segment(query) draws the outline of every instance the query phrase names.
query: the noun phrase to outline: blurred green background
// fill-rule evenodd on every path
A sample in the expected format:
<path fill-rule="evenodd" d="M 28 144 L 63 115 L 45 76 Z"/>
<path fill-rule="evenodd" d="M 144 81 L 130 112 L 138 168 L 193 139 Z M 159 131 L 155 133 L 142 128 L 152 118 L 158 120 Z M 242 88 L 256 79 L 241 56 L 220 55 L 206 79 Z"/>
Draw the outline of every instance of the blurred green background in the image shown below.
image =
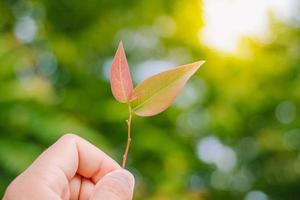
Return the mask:
<path fill-rule="evenodd" d="M 127 165 L 136 177 L 135 199 L 156 200 L 199 199 L 300 200 L 300 9 L 298 0 L 218 0 L 129 0 L 125 1 L 117 0 L 0 0 L 0 196 L 2 196 L 8 183 L 23 170 L 46 148 L 65 133 L 75 133 L 87 139 L 120 162 L 125 147 L 127 107 L 116 102 L 112 96 L 108 79 L 111 61 L 119 41 L 123 40 L 134 79 L 136 83 L 152 74 L 170 67 L 203 59 L 207 61 L 192 79 L 173 105 L 161 115 L 146 118 L 134 117 L 132 131 L 132 144 Z"/>

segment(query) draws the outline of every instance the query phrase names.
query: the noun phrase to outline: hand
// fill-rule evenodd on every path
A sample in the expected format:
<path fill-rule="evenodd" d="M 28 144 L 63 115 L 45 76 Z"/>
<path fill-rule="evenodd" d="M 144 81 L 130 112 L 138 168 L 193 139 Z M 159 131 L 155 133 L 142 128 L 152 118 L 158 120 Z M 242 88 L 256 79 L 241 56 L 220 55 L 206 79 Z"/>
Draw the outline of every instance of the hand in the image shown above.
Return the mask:
<path fill-rule="evenodd" d="M 61 138 L 44 152 L 33 162 L 31 166 L 15 179 L 8 187 L 4 196 L 4 200 L 62 200 L 71 200 L 75 199 L 86 200 L 128 200 L 132 199 L 134 184 L 134 177 L 127 171 L 123 169 L 112 159 L 96 147 L 76 135 L 68 134 Z"/>

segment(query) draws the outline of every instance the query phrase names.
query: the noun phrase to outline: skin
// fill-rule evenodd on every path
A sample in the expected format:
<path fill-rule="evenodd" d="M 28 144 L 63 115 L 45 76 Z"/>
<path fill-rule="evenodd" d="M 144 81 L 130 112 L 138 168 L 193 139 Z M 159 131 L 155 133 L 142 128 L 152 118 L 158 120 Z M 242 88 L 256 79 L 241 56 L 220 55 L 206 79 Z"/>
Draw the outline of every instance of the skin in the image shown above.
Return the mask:
<path fill-rule="evenodd" d="M 131 200 L 133 195 L 134 182 L 134 178 L 132 174 L 126 170 L 122 169 L 114 160 L 96 147 L 78 136 L 71 134 L 67 134 L 62 137 L 45 151 L 21 174 L 9 185 L 3 198 L 5 200 L 67 200 Z"/>

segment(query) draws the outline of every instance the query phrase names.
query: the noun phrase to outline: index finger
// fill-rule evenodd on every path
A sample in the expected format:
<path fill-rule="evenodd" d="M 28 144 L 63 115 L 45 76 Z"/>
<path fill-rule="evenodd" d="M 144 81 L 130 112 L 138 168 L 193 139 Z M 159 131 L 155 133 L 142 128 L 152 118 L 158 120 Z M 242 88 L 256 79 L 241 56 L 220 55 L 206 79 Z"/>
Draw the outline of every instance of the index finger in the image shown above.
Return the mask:
<path fill-rule="evenodd" d="M 80 137 L 73 134 L 66 134 L 39 156 L 37 160 L 33 163 L 33 167 L 41 167 L 45 170 L 61 170 L 70 181 L 74 175 L 77 174 L 90 179 L 95 183 L 103 176 L 111 171 L 115 170 L 120 168 L 119 164 L 95 146 Z"/>

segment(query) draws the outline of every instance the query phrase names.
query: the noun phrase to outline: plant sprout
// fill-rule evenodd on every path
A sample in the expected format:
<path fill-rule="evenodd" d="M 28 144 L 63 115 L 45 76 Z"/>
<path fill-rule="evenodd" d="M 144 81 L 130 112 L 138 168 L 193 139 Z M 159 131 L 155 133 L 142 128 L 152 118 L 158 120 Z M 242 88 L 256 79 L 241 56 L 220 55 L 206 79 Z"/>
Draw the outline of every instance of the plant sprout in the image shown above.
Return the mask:
<path fill-rule="evenodd" d="M 168 108 L 183 88 L 186 83 L 189 79 L 200 67 L 205 61 L 200 61 L 184 65 L 167 70 L 152 76 L 145 80 L 134 88 L 132 81 L 128 64 L 122 42 L 120 42 L 111 66 L 110 77 L 111 88 L 114 98 L 121 103 L 126 103 L 128 107 L 127 131 L 127 142 L 124 154 L 123 153 L 122 167 L 125 168 L 126 162 L 131 141 L 131 124 L 133 115 L 144 116 L 153 116 L 163 111 Z"/>

